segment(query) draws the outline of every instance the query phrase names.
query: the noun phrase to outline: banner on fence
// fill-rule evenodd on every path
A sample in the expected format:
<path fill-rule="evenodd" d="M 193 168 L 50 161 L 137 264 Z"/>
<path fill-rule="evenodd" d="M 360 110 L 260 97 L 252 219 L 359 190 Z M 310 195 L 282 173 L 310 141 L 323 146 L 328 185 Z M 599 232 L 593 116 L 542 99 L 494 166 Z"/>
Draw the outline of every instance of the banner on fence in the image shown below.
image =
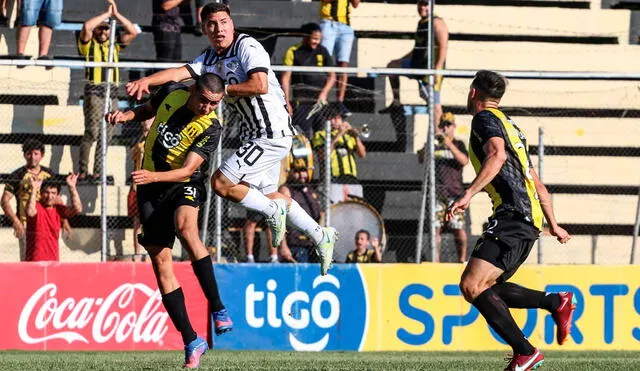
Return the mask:
<path fill-rule="evenodd" d="M 489 329 L 480 314 L 459 295 L 458 280 L 463 266 L 452 264 L 390 265 L 336 265 L 328 276 L 319 276 L 318 265 L 227 264 L 215 266 L 223 300 L 235 323 L 234 331 L 215 338 L 215 348 L 312 351 L 333 350 L 373 351 L 382 350 L 506 350 L 501 339 Z M 182 349 L 182 342 L 164 310 L 150 265 L 143 263 L 101 263 L 89 264 L 39 263 L 1 264 L 0 319 L 0 349 L 49 350 L 139 350 Z M 569 350 L 640 350 L 640 270 L 633 266 L 524 266 L 512 281 L 534 288 L 552 291 L 573 291 L 579 300 L 569 341 L 561 348 Z M 175 269 L 184 291 L 192 324 L 200 334 L 205 335 L 208 318 L 206 301 L 188 263 L 177 263 Z M 555 328 L 550 315 L 542 310 L 515 310 L 516 320 L 533 343 L 543 349 L 559 349 L 554 340 Z"/>
<path fill-rule="evenodd" d="M 0 333 L 0 349 L 47 350 L 149 350 L 183 349 L 181 335 L 174 328 L 163 306 L 151 266 L 147 263 L 100 263 L 82 264 L 48 263 L 6 263 L 0 265 L 1 272 L 0 279 Z M 207 304 L 189 263 L 177 263 L 173 267 L 183 288 L 191 321 L 198 334 L 206 335 L 207 325 Z"/>
<path fill-rule="evenodd" d="M 394 351 L 419 350 L 502 350 L 506 348 L 499 336 L 490 330 L 476 309 L 463 300 L 458 285 L 462 266 L 453 264 L 423 264 L 419 265 L 336 265 L 328 276 L 319 276 L 319 267 L 314 265 L 222 265 L 216 267 L 223 293 L 223 299 L 234 319 L 236 328 L 233 333 L 218 338 L 216 347 L 226 349 L 255 349 L 311 351 L 330 350 Z M 640 270 L 632 266 L 524 266 L 512 281 L 534 288 L 552 291 L 573 291 L 579 299 L 569 340 L 562 348 L 567 350 L 608 349 L 640 350 Z M 552 318 L 546 311 L 513 309 L 514 316 L 534 345 L 547 349 L 560 349 L 555 342 L 555 328 Z"/>

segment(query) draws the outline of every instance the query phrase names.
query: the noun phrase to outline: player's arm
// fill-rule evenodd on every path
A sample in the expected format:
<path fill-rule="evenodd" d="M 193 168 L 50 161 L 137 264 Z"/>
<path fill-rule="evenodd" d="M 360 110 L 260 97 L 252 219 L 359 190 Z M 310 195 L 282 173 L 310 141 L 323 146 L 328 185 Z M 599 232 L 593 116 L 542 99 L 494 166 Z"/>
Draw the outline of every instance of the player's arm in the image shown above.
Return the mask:
<path fill-rule="evenodd" d="M 448 48 L 449 34 L 448 29 L 444 21 L 439 18 L 434 18 L 434 24 L 435 40 L 438 45 L 438 51 L 435 62 L 435 69 L 443 69 L 445 62 Z"/>
<path fill-rule="evenodd" d="M 112 7 L 112 14 L 115 19 L 123 25 L 124 31 L 119 37 L 119 42 L 122 47 L 129 45 L 132 40 L 138 35 L 138 31 L 132 22 L 119 12 L 116 5 L 115 0 L 108 0 Z"/>
<path fill-rule="evenodd" d="M 557 238 L 559 242 L 566 243 L 571 237 L 568 232 L 559 226 L 555 217 L 551 197 L 546 187 L 542 182 L 534 169 L 530 166 L 529 170 L 535 185 L 544 216 L 549 226 L 550 233 Z"/>
<path fill-rule="evenodd" d="M 291 80 L 292 72 L 290 71 L 283 71 L 281 77 L 281 86 L 283 90 L 285 97 L 285 99 L 288 109 L 290 109 L 291 96 L 290 92 Z M 288 113 L 292 114 L 292 111 Z"/>
<path fill-rule="evenodd" d="M 506 160 L 507 156 L 505 149 L 505 143 L 503 137 L 495 136 L 488 139 L 483 148 L 486 155 L 485 159 L 480 170 L 475 178 L 462 196 L 453 203 L 449 208 L 446 215 L 446 220 L 453 220 L 455 212 L 461 212 L 467 209 L 473 196 L 480 192 L 486 186 L 496 177 Z"/>
<path fill-rule="evenodd" d="M 125 111 L 116 111 L 110 112 L 105 115 L 105 120 L 109 123 L 113 125 L 117 125 L 119 123 L 123 123 L 133 121 L 142 122 L 147 120 L 155 116 L 155 113 L 151 101 L 148 101 L 144 104 L 136 107 Z"/>
<path fill-rule="evenodd" d="M 166 69 L 155 73 L 149 76 L 141 78 L 141 79 L 127 83 L 125 87 L 126 91 L 129 96 L 135 96 L 137 100 L 140 100 L 145 93 L 150 94 L 149 88 L 155 86 L 159 86 L 169 82 L 178 82 L 186 80 L 192 77 L 190 70 L 186 66 L 183 66 Z"/>
<path fill-rule="evenodd" d="M 188 180 L 197 169 L 204 163 L 205 159 L 200 154 L 193 152 L 189 152 L 181 168 L 176 169 L 163 172 L 153 172 L 143 169 L 132 172 L 133 182 L 137 185 L 162 182 L 182 182 Z"/>
<path fill-rule="evenodd" d="M 268 76 L 266 71 L 260 70 L 250 72 L 247 81 L 240 83 L 227 86 L 226 93 L 227 95 L 232 96 L 246 97 L 265 94 L 268 94 Z"/>
<path fill-rule="evenodd" d="M 486 157 L 478 174 L 466 191 L 472 197 L 486 187 L 497 175 L 505 162 L 507 158 L 504 139 L 500 137 L 491 137 L 483 147 Z"/>

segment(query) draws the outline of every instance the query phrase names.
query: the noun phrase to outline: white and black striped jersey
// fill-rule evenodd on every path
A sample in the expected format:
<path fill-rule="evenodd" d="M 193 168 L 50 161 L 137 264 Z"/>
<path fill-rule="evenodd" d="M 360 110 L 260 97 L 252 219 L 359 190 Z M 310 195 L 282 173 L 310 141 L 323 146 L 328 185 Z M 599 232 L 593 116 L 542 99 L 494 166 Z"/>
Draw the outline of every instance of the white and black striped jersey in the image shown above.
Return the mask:
<path fill-rule="evenodd" d="M 233 42 L 224 55 L 217 55 L 214 49 L 210 47 L 186 66 L 194 77 L 206 73 L 214 73 L 223 79 L 225 83 L 231 85 L 247 81 L 250 74 L 256 72 L 265 72 L 268 76 L 268 90 L 267 94 L 245 97 L 239 97 L 225 96 L 225 103 L 234 109 L 242 118 L 240 130 L 240 138 L 244 141 L 264 137 L 271 139 L 294 135 L 294 130 L 291 124 L 291 119 L 286 108 L 284 93 L 271 67 L 269 55 L 260 43 L 255 39 L 245 34 L 235 33 Z"/>

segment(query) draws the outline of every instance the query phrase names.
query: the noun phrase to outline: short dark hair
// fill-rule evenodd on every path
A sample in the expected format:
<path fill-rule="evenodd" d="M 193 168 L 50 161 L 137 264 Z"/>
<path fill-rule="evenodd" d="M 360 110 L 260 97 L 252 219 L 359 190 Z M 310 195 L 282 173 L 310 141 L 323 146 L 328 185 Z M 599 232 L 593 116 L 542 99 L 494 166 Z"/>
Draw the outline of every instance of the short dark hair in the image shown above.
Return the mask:
<path fill-rule="evenodd" d="M 54 180 L 50 178 L 44 180 L 42 184 L 40 189 L 43 190 L 45 190 L 49 188 L 55 188 L 60 195 L 61 191 L 61 187 L 60 182 Z"/>
<path fill-rule="evenodd" d="M 219 12 L 223 12 L 227 13 L 227 15 L 231 16 L 230 9 L 226 4 L 222 3 L 208 3 L 202 8 L 201 13 L 201 18 L 203 21 L 207 19 L 210 14 L 213 14 Z"/>
<path fill-rule="evenodd" d="M 38 140 L 34 139 L 28 139 L 23 143 L 22 148 L 23 153 L 25 154 L 33 150 L 39 150 L 43 155 L 45 152 L 45 148 L 43 144 L 43 143 Z"/>
<path fill-rule="evenodd" d="M 500 74 L 492 71 L 484 70 L 479 70 L 476 74 L 472 83 L 472 87 L 476 89 L 480 95 L 480 99 L 501 99 L 505 92 L 507 83 L 506 79 Z"/>
<path fill-rule="evenodd" d="M 312 23 L 307 23 L 301 26 L 301 32 L 305 35 L 310 35 L 314 32 L 321 32 L 321 28 L 319 24 L 311 22 Z"/>
<path fill-rule="evenodd" d="M 368 240 L 370 240 L 370 235 L 369 231 L 363 229 L 356 231 L 355 237 L 356 237 L 360 234 L 364 234 L 366 235 Z"/>
<path fill-rule="evenodd" d="M 196 81 L 196 86 L 198 91 L 207 90 L 213 93 L 217 94 L 224 93 L 224 81 L 217 75 L 213 73 L 207 73 L 200 75 Z"/>

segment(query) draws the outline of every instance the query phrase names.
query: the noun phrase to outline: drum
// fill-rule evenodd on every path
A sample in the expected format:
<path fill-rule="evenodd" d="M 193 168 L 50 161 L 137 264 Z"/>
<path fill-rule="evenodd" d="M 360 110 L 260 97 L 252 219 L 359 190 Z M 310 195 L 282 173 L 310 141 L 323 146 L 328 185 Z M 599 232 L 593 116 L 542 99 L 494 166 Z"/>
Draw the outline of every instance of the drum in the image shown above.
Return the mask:
<path fill-rule="evenodd" d="M 331 205 L 331 225 L 340 233 L 339 238 L 335 245 L 334 252 L 334 256 L 335 262 L 344 263 L 349 252 L 356 248 L 354 241 L 356 232 L 362 229 L 367 230 L 370 234 L 370 238 L 378 238 L 382 247 L 383 251 L 386 246 L 386 232 L 383 219 L 376 209 L 367 203 L 359 200 L 349 200 Z"/>
<path fill-rule="evenodd" d="M 288 156 L 283 159 L 281 164 L 280 185 L 284 184 L 286 181 L 290 170 L 296 168 L 307 168 L 308 178 L 310 181 L 313 175 L 314 165 L 314 160 L 313 151 L 309 139 L 303 134 L 298 134 L 292 138 L 292 145 Z"/>

